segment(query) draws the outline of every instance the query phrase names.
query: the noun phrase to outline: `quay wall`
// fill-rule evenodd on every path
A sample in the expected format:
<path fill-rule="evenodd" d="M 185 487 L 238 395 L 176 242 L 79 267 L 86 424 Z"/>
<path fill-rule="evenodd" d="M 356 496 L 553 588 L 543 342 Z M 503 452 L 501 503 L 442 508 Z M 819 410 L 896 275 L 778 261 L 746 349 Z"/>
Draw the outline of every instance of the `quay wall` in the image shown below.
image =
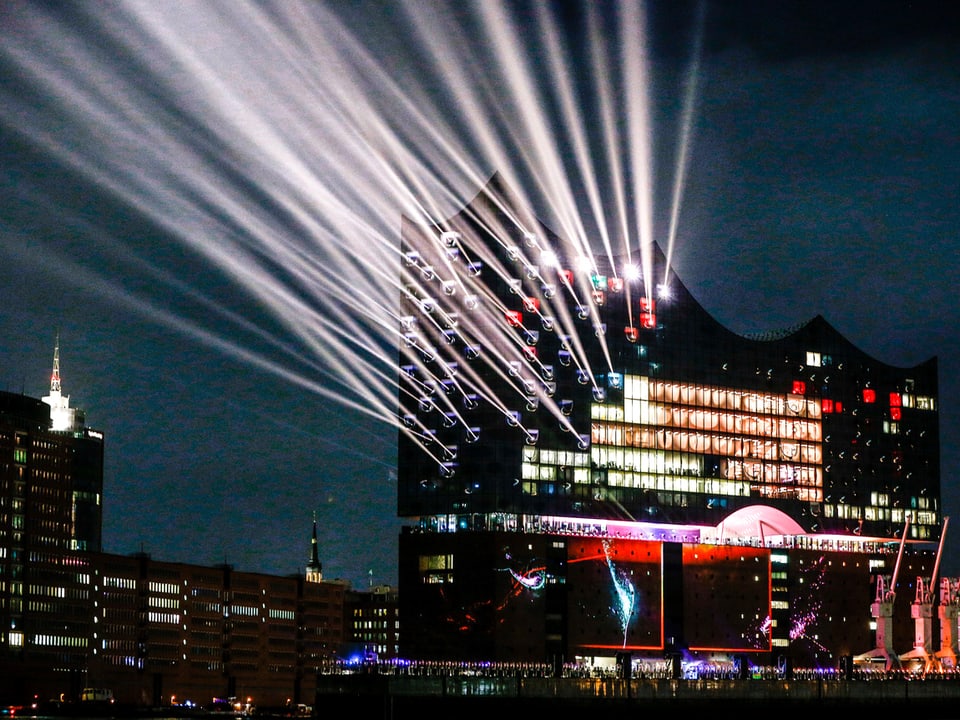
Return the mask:
<path fill-rule="evenodd" d="M 960 679 L 924 679 L 920 678 L 871 680 L 813 679 L 711 679 L 522 677 L 442 676 L 425 677 L 356 674 L 352 675 L 327 675 L 318 677 L 316 705 L 317 709 L 345 700 L 352 707 L 384 708 L 386 718 L 405 709 L 436 707 L 451 709 L 468 706 L 551 708 L 591 707 L 599 708 L 650 707 L 716 708 L 718 704 L 754 705 L 768 707 L 842 708 L 889 711 L 901 709 L 960 712 Z"/>

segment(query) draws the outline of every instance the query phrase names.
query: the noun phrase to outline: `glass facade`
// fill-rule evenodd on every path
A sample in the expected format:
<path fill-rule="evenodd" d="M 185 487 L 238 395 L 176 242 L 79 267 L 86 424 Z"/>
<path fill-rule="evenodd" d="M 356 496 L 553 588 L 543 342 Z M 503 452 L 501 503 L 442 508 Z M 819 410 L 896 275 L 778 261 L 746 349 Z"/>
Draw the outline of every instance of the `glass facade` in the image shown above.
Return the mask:
<path fill-rule="evenodd" d="M 467 207 L 449 219 L 443 233 L 406 224 L 403 231 L 400 416 L 399 513 L 431 531 L 522 528 L 537 516 L 715 526 L 736 510 L 758 504 L 773 506 L 793 518 L 806 532 L 898 539 L 909 514 L 910 539 L 936 541 L 941 525 L 936 357 L 908 369 L 889 365 L 862 352 L 819 315 L 795 328 L 748 338 L 723 328 L 682 284 L 654 244 L 636 273 L 636 261 L 595 256 L 584 263 L 544 226 L 517 210 L 496 179 Z"/>

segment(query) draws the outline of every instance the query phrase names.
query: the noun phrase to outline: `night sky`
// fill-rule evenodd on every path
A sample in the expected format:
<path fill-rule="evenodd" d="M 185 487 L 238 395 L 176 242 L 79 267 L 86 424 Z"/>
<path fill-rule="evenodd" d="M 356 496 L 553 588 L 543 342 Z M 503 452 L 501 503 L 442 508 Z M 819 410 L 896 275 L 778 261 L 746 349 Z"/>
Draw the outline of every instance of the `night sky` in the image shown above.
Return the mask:
<path fill-rule="evenodd" d="M 635 243 L 645 198 L 650 199 L 652 239 L 671 247 L 673 267 L 694 296 L 729 329 L 748 334 L 791 328 L 819 314 L 873 358 L 904 368 L 939 357 L 942 494 L 945 514 L 960 520 L 960 308 L 960 203 L 960 5 L 948 2 L 765 1 L 545 4 L 547 24 L 534 3 L 460 2 L 29 2 L 5 0 L 0 12 L 0 390 L 46 395 L 58 332 L 63 391 L 105 435 L 104 550 L 283 575 L 300 572 L 309 558 L 311 522 L 316 512 L 325 578 L 395 585 L 399 519 L 395 517 L 396 429 L 391 415 L 396 289 L 391 287 L 401 216 L 441 218 L 474 195 L 495 171 L 521 182 L 539 217 L 566 237 L 573 207 L 593 248 L 601 248 L 585 189 L 595 176 L 608 222 L 615 214 L 612 187 L 624 189 Z M 942 572 L 960 575 L 959 524 L 949 532 Z M 604 146 L 604 98 L 609 98 L 618 141 Z M 643 157 L 650 157 L 649 185 L 639 180 Z M 614 166 L 622 166 L 633 182 L 616 183 Z"/>

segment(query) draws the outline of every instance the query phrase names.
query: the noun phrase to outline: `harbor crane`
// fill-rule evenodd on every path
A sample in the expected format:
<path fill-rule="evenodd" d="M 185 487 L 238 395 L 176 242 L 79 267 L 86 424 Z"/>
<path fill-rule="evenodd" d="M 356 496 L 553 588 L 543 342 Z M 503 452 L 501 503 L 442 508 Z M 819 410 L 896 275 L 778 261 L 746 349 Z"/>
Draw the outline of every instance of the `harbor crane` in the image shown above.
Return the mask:
<path fill-rule="evenodd" d="M 855 663 L 864 663 L 884 661 L 886 670 L 900 667 L 900 658 L 893 648 L 893 612 L 896 593 L 896 585 L 908 531 L 911 517 L 907 514 L 897 558 L 891 578 L 888 583 L 883 575 L 878 575 L 875 601 L 871 605 L 871 614 L 875 621 L 875 636 L 876 644 L 875 648 L 854 658 Z"/>
<path fill-rule="evenodd" d="M 940 579 L 940 593 L 938 611 L 940 623 L 940 648 L 935 655 L 942 668 L 952 670 L 957 668 L 957 658 L 960 653 L 958 649 L 958 617 L 960 617 L 960 578 L 953 578 L 945 577 Z"/>
<path fill-rule="evenodd" d="M 938 550 L 931 576 L 927 581 L 921 576 L 917 577 L 915 600 L 911 606 L 911 613 L 915 627 L 913 648 L 899 657 L 901 662 L 915 663 L 925 673 L 939 669 L 940 662 L 933 652 L 933 604 L 939 570 L 949 518 L 945 517 Z"/>

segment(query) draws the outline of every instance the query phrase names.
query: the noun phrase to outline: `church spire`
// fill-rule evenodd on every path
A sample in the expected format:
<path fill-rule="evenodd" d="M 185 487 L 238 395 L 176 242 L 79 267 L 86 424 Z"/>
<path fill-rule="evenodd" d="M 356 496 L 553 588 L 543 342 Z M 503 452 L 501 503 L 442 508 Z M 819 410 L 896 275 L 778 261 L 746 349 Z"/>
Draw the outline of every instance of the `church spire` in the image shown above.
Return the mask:
<path fill-rule="evenodd" d="M 311 545 L 311 556 L 306 568 L 306 582 L 322 582 L 322 566 L 319 560 L 318 549 L 316 512 L 314 512 Z"/>

